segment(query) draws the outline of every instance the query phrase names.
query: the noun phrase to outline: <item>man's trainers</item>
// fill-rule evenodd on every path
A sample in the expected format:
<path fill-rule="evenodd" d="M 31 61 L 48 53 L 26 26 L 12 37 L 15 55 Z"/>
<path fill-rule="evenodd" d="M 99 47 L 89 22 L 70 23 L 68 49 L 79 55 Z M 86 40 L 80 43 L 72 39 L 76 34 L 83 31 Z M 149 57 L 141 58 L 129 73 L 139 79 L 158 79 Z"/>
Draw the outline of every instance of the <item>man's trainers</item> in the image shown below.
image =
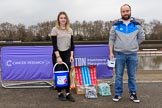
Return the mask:
<path fill-rule="evenodd" d="M 63 93 L 61 93 L 58 95 L 58 99 L 62 101 L 66 101 L 66 99 Z"/>
<path fill-rule="evenodd" d="M 113 101 L 118 102 L 121 98 L 121 96 L 115 95 L 113 99 Z"/>
<path fill-rule="evenodd" d="M 69 94 L 66 96 L 66 99 L 72 102 L 75 102 L 75 99 L 71 96 L 73 95 Z"/>
<path fill-rule="evenodd" d="M 137 103 L 141 102 L 140 101 L 137 97 L 136 93 L 131 93 L 130 95 L 130 99 L 134 102 Z"/>

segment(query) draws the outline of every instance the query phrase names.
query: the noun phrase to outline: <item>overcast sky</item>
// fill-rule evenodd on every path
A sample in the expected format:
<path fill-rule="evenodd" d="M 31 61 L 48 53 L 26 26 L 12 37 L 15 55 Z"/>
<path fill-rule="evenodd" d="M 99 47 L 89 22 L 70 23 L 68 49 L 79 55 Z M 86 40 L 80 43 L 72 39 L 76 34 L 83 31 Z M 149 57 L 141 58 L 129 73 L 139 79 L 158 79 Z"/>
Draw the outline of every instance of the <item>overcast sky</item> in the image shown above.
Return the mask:
<path fill-rule="evenodd" d="M 0 0 L 0 23 L 4 22 L 8 22 L 14 24 L 23 23 L 21 24 L 30 25 L 34 25 L 40 22 L 56 20 L 57 14 L 61 11 L 65 11 L 67 12 L 71 22 L 75 22 L 76 20 L 81 21 L 85 20 L 86 21 L 90 21 L 99 20 L 108 21 L 120 18 L 120 6 L 126 3 L 129 4 L 132 8 L 132 16 L 140 18 L 145 19 L 146 22 L 149 22 L 155 19 L 160 20 L 162 23 L 162 0 Z"/>

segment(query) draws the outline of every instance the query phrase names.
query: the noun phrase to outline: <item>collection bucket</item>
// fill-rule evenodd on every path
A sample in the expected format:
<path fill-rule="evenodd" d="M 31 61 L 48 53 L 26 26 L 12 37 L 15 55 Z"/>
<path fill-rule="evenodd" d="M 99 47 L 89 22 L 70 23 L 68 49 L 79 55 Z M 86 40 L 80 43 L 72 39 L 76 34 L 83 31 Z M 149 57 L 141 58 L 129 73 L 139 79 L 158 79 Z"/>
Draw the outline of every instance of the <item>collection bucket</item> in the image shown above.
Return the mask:
<path fill-rule="evenodd" d="M 58 64 L 58 63 L 55 64 L 53 68 L 53 75 L 56 88 L 57 87 L 64 87 L 68 86 L 68 82 L 69 78 L 68 79 L 69 75 L 69 70 L 67 65 L 65 64 L 67 63 L 62 62 L 62 64 L 64 64 L 66 66 L 67 70 L 63 70 L 55 71 L 55 69 Z"/>

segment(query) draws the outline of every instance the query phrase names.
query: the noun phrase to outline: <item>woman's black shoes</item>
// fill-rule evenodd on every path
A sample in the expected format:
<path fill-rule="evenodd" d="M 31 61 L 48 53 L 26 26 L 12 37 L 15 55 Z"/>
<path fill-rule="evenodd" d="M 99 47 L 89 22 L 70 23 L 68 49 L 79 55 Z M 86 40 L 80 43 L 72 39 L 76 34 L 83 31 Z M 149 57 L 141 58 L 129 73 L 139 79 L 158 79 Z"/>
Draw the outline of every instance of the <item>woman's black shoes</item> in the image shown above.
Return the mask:
<path fill-rule="evenodd" d="M 66 99 L 63 93 L 61 93 L 58 95 L 58 99 L 62 101 L 66 101 Z"/>
<path fill-rule="evenodd" d="M 74 97 L 70 94 L 69 94 L 65 97 L 63 93 L 61 93 L 58 95 L 58 99 L 61 101 L 64 101 L 69 100 L 67 101 L 75 102 L 75 101 Z"/>
<path fill-rule="evenodd" d="M 74 96 L 73 98 L 71 94 L 68 94 L 66 97 L 66 99 L 72 102 L 75 102 Z"/>

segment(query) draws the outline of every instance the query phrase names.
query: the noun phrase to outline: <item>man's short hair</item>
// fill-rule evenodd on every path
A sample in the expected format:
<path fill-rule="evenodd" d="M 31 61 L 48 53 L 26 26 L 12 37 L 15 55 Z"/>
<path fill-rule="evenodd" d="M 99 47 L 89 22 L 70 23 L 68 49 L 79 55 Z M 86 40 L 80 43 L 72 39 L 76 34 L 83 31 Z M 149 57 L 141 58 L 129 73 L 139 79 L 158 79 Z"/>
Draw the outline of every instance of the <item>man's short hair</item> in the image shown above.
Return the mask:
<path fill-rule="evenodd" d="M 122 11 L 122 7 L 124 6 L 128 6 L 130 9 L 131 11 L 131 6 L 129 4 L 125 4 L 121 6 L 120 10 Z"/>

